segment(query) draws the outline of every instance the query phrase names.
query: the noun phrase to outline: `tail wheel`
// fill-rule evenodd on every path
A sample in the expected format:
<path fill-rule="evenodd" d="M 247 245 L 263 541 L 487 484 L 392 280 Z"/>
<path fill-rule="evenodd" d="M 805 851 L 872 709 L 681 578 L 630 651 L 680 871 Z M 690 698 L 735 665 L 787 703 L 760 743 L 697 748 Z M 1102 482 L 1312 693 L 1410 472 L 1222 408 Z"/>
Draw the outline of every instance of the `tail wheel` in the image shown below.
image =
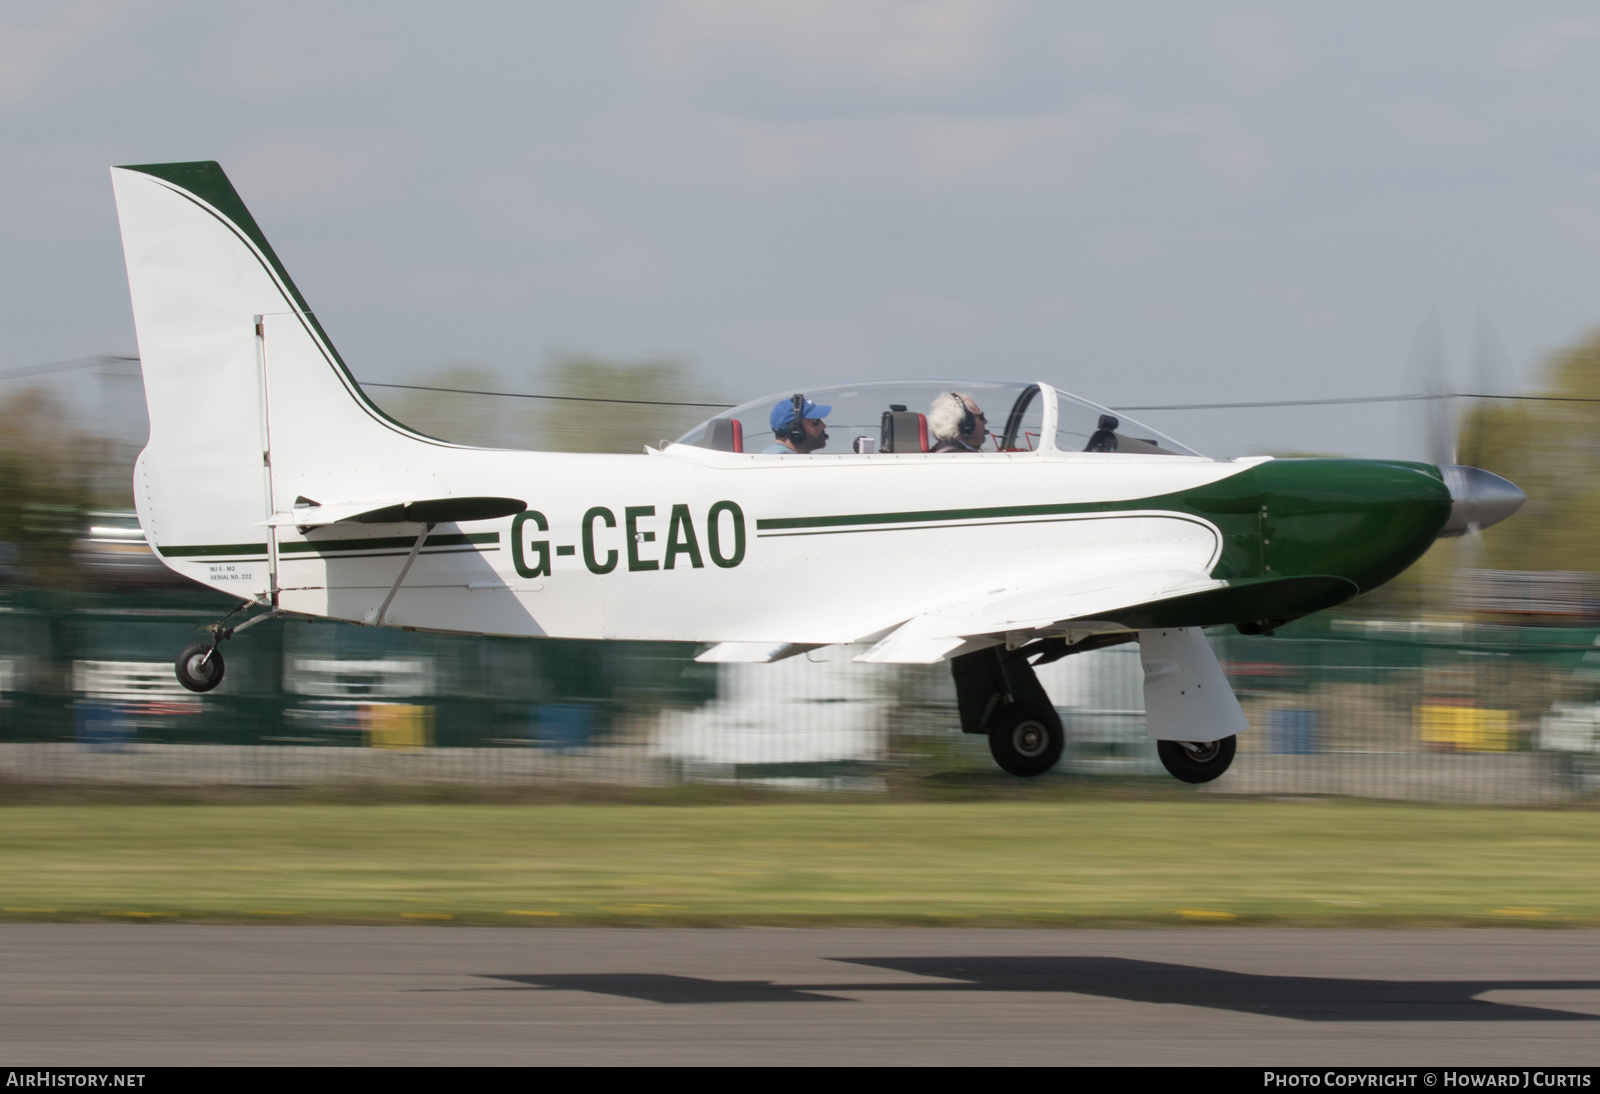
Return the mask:
<path fill-rule="evenodd" d="M 1157 752 L 1162 764 L 1171 775 L 1184 782 L 1198 784 L 1213 781 L 1228 770 L 1236 754 L 1237 736 L 1229 736 L 1219 740 L 1207 742 L 1192 742 L 1168 740 L 1157 740 Z"/>
<path fill-rule="evenodd" d="M 175 664 L 176 677 L 181 685 L 192 692 L 202 693 L 211 691 L 219 685 L 224 676 L 225 666 L 220 650 L 209 643 L 197 643 L 186 648 L 177 658 Z"/>
<path fill-rule="evenodd" d="M 991 754 L 999 766 L 1010 774 L 1023 777 L 1037 776 L 1051 769 L 1059 760 L 1063 749 L 1064 733 L 1059 717 L 1052 706 L 1035 702 L 1024 701 L 1011 704 L 992 715 L 988 735 Z"/>

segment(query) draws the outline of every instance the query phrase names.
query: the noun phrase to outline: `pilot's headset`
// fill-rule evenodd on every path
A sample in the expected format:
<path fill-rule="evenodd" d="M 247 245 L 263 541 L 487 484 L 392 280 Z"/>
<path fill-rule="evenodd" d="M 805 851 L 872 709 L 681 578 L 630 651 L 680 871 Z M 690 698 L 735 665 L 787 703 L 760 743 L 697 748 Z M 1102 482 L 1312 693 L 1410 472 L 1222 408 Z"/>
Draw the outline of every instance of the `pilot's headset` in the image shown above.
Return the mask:
<path fill-rule="evenodd" d="M 956 405 L 962 412 L 962 416 L 957 424 L 958 435 L 963 438 L 969 435 L 976 425 L 976 417 L 970 409 L 965 398 L 957 392 L 949 392 L 948 397 L 955 401 Z"/>
<path fill-rule="evenodd" d="M 793 413 L 791 421 L 784 436 L 795 445 L 803 444 L 806 439 L 803 421 L 803 413 L 806 400 L 804 396 L 797 393 L 792 396 Z"/>

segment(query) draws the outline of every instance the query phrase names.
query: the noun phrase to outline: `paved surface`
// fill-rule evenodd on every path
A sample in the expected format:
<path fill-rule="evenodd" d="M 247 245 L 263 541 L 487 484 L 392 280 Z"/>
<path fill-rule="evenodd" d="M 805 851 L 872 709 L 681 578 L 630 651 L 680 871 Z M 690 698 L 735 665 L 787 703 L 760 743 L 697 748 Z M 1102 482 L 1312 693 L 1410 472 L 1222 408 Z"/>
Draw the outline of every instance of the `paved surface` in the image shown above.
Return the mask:
<path fill-rule="evenodd" d="M 108 1066 L 217 1063 L 353 1064 L 896 1063 L 1559 1065 L 1600 1063 L 1600 931 L 1336 931 L 1224 929 L 1152 931 L 826 930 L 642 930 L 274 927 L 14 924 L 0 927 L 0 1064 Z"/>

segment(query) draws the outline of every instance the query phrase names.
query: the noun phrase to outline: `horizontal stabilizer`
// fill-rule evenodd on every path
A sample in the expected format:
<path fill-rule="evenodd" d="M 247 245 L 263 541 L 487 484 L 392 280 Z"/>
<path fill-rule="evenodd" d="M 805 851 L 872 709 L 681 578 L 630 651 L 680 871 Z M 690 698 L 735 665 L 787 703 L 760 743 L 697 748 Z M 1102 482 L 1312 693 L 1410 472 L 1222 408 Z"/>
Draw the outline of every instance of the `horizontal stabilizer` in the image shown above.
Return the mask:
<path fill-rule="evenodd" d="M 316 527 L 345 522 L 367 524 L 411 523 L 443 524 L 494 519 L 526 511 L 526 502 L 517 499 L 497 497 L 455 497 L 422 500 L 370 499 L 361 501 L 318 503 L 302 498 L 291 513 L 276 513 L 262 525 L 273 526 Z"/>

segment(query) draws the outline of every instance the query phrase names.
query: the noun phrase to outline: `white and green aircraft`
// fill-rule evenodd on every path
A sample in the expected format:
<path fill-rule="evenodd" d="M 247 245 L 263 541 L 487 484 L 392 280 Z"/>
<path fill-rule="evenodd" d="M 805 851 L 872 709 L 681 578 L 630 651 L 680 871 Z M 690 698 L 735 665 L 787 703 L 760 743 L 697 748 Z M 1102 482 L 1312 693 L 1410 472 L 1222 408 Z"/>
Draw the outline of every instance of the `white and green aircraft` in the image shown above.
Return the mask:
<path fill-rule="evenodd" d="M 1045 772 L 1061 755 L 1063 729 L 1031 665 L 1135 638 L 1141 644 L 1149 731 L 1168 770 L 1184 781 L 1206 782 L 1226 770 L 1246 720 L 1201 629 L 1225 624 L 1256 634 L 1379 586 L 1412 564 L 1436 538 L 1486 526 L 1514 512 L 1524 498 L 1509 482 L 1475 468 L 1373 460 L 1209 459 L 1146 427 L 1042 383 L 884 382 L 837 386 L 792 396 L 826 406 L 827 444 L 806 454 L 772 448 L 771 414 L 788 392 L 729 409 L 673 443 L 634 456 L 497 450 L 443 442 L 387 417 L 363 393 L 218 164 L 199 161 L 112 169 L 151 427 L 134 475 L 138 514 L 149 545 L 175 572 L 232 595 L 261 613 L 233 627 L 225 619 L 177 659 L 177 678 L 195 692 L 216 687 L 225 669 L 218 643 L 265 617 L 298 616 L 461 634 L 707 643 L 701 661 L 766 662 L 826 646 L 852 646 L 859 661 L 894 664 L 951 663 L 964 731 L 987 735 L 998 764 L 1018 776 Z M 967 395 L 1000 425 L 976 452 L 929 452 L 926 409 L 951 390 Z"/>

